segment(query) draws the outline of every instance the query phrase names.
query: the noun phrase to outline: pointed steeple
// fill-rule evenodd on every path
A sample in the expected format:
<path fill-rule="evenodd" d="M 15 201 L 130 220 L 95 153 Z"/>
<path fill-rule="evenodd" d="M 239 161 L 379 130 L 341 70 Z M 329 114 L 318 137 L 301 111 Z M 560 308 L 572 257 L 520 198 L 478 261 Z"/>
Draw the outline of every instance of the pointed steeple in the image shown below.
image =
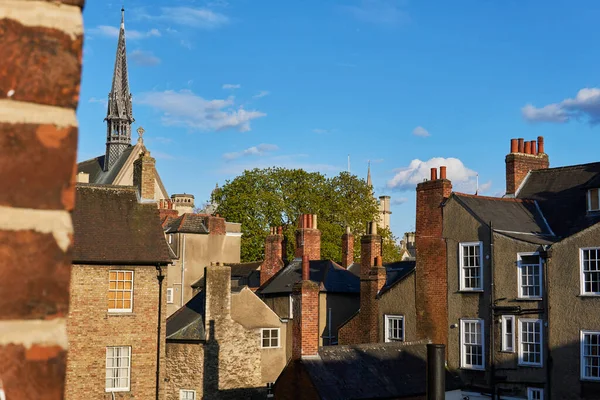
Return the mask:
<path fill-rule="evenodd" d="M 106 152 L 104 164 L 104 170 L 107 171 L 112 167 L 122 154 L 131 144 L 131 126 L 134 121 L 132 110 L 132 101 L 128 79 L 124 16 L 124 8 L 121 9 L 122 15 L 112 82 L 111 92 L 109 93 L 107 115 L 105 119 L 107 123 L 107 133 Z"/>
<path fill-rule="evenodd" d="M 373 185 L 372 187 L 372 182 L 370 168 L 370 160 L 368 163 L 368 171 L 367 180 L 367 184 L 371 189 L 372 191 Z"/>

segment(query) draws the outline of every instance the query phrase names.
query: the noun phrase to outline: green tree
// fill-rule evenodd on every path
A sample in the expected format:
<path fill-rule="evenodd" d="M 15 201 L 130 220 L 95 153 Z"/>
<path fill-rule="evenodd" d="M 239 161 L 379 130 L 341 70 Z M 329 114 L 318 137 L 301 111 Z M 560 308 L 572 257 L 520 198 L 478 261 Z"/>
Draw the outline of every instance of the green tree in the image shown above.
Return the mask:
<path fill-rule="evenodd" d="M 402 260 L 402 251 L 400 246 L 398 242 L 398 238 L 393 235 L 390 229 L 386 228 L 382 228 L 378 232 L 382 237 L 382 255 L 384 263 L 388 263 Z"/>
<path fill-rule="evenodd" d="M 213 193 L 212 202 L 218 204 L 217 212 L 229 221 L 242 223 L 241 261 L 245 262 L 264 259 L 264 242 L 271 226 L 283 226 L 287 242 L 287 250 L 288 258 L 293 258 L 295 247 L 295 233 L 298 216 L 303 213 L 318 214 L 318 227 L 322 234 L 321 241 L 321 258 L 326 259 L 341 260 L 341 237 L 348 225 L 358 238 L 365 230 L 366 223 L 377 218 L 377 203 L 365 181 L 344 171 L 333 178 L 327 178 L 318 172 L 307 172 L 301 169 L 275 168 L 247 170 L 241 175 L 228 182 Z M 360 240 L 355 240 L 355 255 L 360 256 Z"/>

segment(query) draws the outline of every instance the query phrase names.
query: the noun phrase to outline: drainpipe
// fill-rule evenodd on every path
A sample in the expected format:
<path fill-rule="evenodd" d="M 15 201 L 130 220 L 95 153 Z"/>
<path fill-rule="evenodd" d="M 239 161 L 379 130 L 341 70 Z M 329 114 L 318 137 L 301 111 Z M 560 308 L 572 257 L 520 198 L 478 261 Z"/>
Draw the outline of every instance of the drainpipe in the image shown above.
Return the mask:
<path fill-rule="evenodd" d="M 184 303 L 184 293 L 185 281 L 184 283 L 185 275 L 185 243 L 186 235 L 181 233 L 180 232 L 180 236 L 184 239 L 182 240 L 181 265 L 181 292 L 180 307 L 183 307 Z"/>
<path fill-rule="evenodd" d="M 544 279 L 544 303 L 544 313 L 546 318 L 545 335 L 547 357 L 546 358 L 546 372 L 547 376 L 546 380 L 547 384 L 547 393 L 545 393 L 545 397 L 547 400 L 551 400 L 552 387 L 551 378 L 552 374 L 553 360 L 551 355 L 550 338 L 550 321 L 549 304 L 550 300 L 549 283 L 549 271 L 551 262 L 552 250 L 549 246 L 544 246 L 545 253 L 546 256 L 543 264 L 545 267 L 542 271 Z"/>
<path fill-rule="evenodd" d="M 157 274 L 157 279 L 159 284 L 158 305 L 158 316 L 157 339 L 157 356 L 156 379 L 156 400 L 159 400 L 159 393 L 160 371 L 160 355 L 161 333 L 161 326 L 162 292 L 162 284 L 165 276 L 162 274 L 162 270 L 161 266 L 157 264 L 156 266 Z"/>
<path fill-rule="evenodd" d="M 490 370 L 491 376 L 490 381 L 492 400 L 496 400 L 496 388 L 495 365 L 495 314 L 494 310 L 495 302 L 494 265 L 494 242 L 492 221 L 489 222 L 490 236 L 490 307 L 489 313 L 490 325 Z"/>
<path fill-rule="evenodd" d="M 427 344 L 426 389 L 426 400 L 445 400 L 445 344 Z"/>

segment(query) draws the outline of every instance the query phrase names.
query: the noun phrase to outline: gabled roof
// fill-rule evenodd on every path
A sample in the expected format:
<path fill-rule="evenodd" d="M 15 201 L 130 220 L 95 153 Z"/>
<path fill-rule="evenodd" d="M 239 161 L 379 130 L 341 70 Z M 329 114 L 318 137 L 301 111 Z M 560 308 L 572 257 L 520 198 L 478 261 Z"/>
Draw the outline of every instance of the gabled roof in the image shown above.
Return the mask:
<path fill-rule="evenodd" d="M 162 229 L 156 204 L 142 204 L 138 203 L 136 191 L 133 187 L 83 184 L 78 184 L 76 188 L 76 205 L 72 215 L 74 230 L 74 242 L 73 263 L 80 264 L 93 263 L 97 264 L 142 265 L 153 265 L 160 264 L 165 265 L 171 262 L 169 250 Z"/>
<path fill-rule="evenodd" d="M 174 233 L 178 232 L 183 233 L 192 233 L 207 234 L 209 233 L 207 220 L 208 216 L 197 214 L 187 213 L 175 218 L 165 221 L 164 229 L 166 233 Z"/>
<path fill-rule="evenodd" d="M 248 282 L 247 286 L 251 288 L 258 288 L 260 285 L 260 267 L 262 264 L 262 260 L 257 262 L 242 263 L 224 264 L 231 268 L 231 279 L 240 278 L 245 278 Z M 195 282 L 190 286 L 194 289 L 204 287 L 204 277 L 202 277 Z M 232 285 L 232 290 L 236 289 Z"/>
<path fill-rule="evenodd" d="M 167 318 L 166 337 L 167 341 L 201 341 L 205 340 L 205 303 L 206 305 L 205 291 L 203 290 L 191 299 L 182 307 L 173 314 Z"/>
<path fill-rule="evenodd" d="M 317 283 L 323 292 L 346 293 L 354 293 L 358 294 L 360 290 L 360 281 L 358 277 L 333 261 L 329 260 L 312 260 L 310 263 L 310 280 Z M 301 259 L 295 259 L 281 270 L 263 286 L 257 292 L 261 294 L 284 294 L 292 292 L 293 285 L 301 280 Z"/>
<path fill-rule="evenodd" d="M 530 172 L 523 183 L 517 195 L 518 199 L 529 199 L 536 200 L 546 219 L 555 233 L 561 237 L 567 237 L 588 227 L 600 221 L 600 213 L 591 214 L 586 211 L 587 206 L 586 199 L 588 189 L 592 187 L 600 187 L 600 162 L 585 164 L 564 167 L 535 170 Z"/>
<path fill-rule="evenodd" d="M 135 146 L 131 146 L 125 149 L 113 166 L 108 171 L 104 171 L 105 156 L 103 155 L 78 163 L 77 167 L 78 173 L 83 172 L 89 174 L 89 182 L 93 184 L 102 184 L 109 185 L 114 184 L 115 179 L 125 164 L 134 149 Z"/>
<path fill-rule="evenodd" d="M 385 264 L 384 266 L 386 270 L 386 282 L 378 294 L 380 296 L 415 271 L 416 261 L 412 260 L 407 261 L 399 261 L 391 263 Z"/>
<path fill-rule="evenodd" d="M 515 233 L 530 234 L 541 236 L 553 236 L 551 229 L 546 222 L 542 213 L 534 200 L 525 200 L 521 199 L 488 197 L 457 193 L 453 193 L 452 198 L 456 199 L 457 201 L 483 223 L 487 225 L 491 221 L 495 230 Z"/>
<path fill-rule="evenodd" d="M 345 346 L 334 346 L 320 347 L 318 357 L 306 357 L 296 363 L 306 370 L 314 387 L 322 400 L 367 399 L 395 399 L 399 398 L 423 396 L 426 391 L 426 372 L 427 348 L 425 342 L 409 343 L 394 342 L 396 343 L 383 343 Z M 460 388 L 460 382 L 457 377 L 447 372 L 446 377 L 446 390 L 452 390 Z M 287 368 L 295 363 L 290 363 Z"/>

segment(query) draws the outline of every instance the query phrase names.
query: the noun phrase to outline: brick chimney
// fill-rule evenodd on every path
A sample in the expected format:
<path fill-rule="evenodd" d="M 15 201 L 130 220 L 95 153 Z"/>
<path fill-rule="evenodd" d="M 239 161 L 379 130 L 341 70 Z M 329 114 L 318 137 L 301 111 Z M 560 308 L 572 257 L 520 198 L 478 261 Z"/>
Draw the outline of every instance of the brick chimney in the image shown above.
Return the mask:
<path fill-rule="evenodd" d="M 347 268 L 354 263 L 354 237 L 350 230 L 350 227 L 346 227 L 346 232 L 342 236 L 342 267 Z"/>
<path fill-rule="evenodd" d="M 310 356 L 315 356 L 318 354 L 319 340 L 319 286 L 314 282 L 309 279 L 309 257 L 305 254 L 302 258 L 302 280 L 296 283 L 293 287 L 292 293 L 293 299 L 293 315 L 294 315 L 292 331 L 292 360 L 297 360 L 303 357 Z"/>
<path fill-rule="evenodd" d="M 515 139 L 511 139 L 511 152 L 505 157 L 506 169 L 506 195 L 514 195 L 530 170 L 545 169 L 549 168 L 549 157 L 544 151 L 544 138 L 540 135 L 536 141 L 531 141 L 525 142 L 523 138 Z"/>
<path fill-rule="evenodd" d="M 377 233 L 377 222 L 368 222 L 367 227 L 366 234 L 361 237 L 361 257 L 360 261 L 361 265 L 360 270 L 360 277 L 368 276 L 371 268 L 375 263 L 375 257 L 381 254 L 381 246 L 382 238 Z"/>
<path fill-rule="evenodd" d="M 207 227 L 210 235 L 226 235 L 226 228 L 225 219 L 218 214 L 214 216 L 211 215 L 207 216 Z"/>
<path fill-rule="evenodd" d="M 386 271 L 382 264 L 382 255 L 377 255 L 374 261 L 374 265 L 370 267 L 369 272 L 365 275 L 361 275 L 360 286 L 360 327 L 363 331 L 361 335 L 362 343 L 375 343 L 379 342 L 379 302 L 376 296 L 386 283 Z"/>
<path fill-rule="evenodd" d="M 270 234 L 266 237 L 265 244 L 265 256 L 264 261 L 261 266 L 260 277 L 260 285 L 262 285 L 277 273 L 284 265 L 282 256 L 283 254 L 283 242 L 284 238 L 283 234 L 283 230 L 281 226 L 277 227 L 271 227 Z"/>
<path fill-rule="evenodd" d="M 139 158 L 134 161 L 133 184 L 138 190 L 141 200 L 154 200 L 155 194 L 155 159 L 151 156 L 148 150 L 141 152 Z"/>
<path fill-rule="evenodd" d="M 320 260 L 321 256 L 321 233 L 317 228 L 317 215 L 313 214 L 301 214 L 299 218 L 298 227 L 296 234 L 296 247 L 295 256 L 298 258 L 302 258 L 306 254 L 310 260 Z"/>
<path fill-rule="evenodd" d="M 416 190 L 416 231 L 415 235 L 416 257 L 416 286 L 417 331 L 421 339 L 429 339 L 436 343 L 447 344 L 448 321 L 447 312 L 447 286 L 446 243 L 442 236 L 443 220 L 443 211 L 442 204 L 452 193 L 452 184 L 446 177 L 446 167 L 442 166 L 440 170 L 440 179 L 438 179 L 436 167 L 431 169 L 431 179 L 418 184 Z"/>

